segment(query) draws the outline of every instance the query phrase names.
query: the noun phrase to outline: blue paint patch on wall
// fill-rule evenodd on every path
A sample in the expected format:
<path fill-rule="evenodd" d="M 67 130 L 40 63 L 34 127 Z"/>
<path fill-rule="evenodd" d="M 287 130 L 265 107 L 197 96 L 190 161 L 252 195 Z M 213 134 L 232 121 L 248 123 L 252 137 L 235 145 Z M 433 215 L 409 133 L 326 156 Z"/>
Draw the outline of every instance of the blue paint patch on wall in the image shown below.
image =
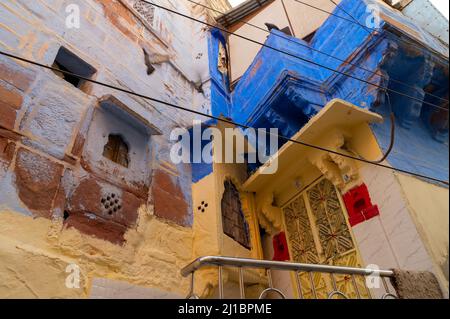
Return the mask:
<path fill-rule="evenodd" d="M 213 172 L 213 169 L 212 164 L 201 163 L 199 164 L 192 164 L 192 182 L 195 183 L 196 183 L 201 180 L 205 177 L 209 175 Z"/>
<path fill-rule="evenodd" d="M 195 135 L 193 132 L 193 127 L 189 131 L 190 140 L 188 145 L 190 153 L 190 161 L 192 169 L 192 182 L 195 183 L 199 181 L 213 172 L 213 167 L 212 163 L 208 163 L 204 162 L 202 155 L 203 150 L 207 149 L 207 145 L 212 142 L 209 140 L 205 140 L 201 139 L 200 145 L 194 145 L 193 140 L 194 142 Z M 203 123 L 199 131 L 200 136 L 204 136 L 203 135 L 204 130 L 210 126 Z M 197 158 L 194 158 L 194 152 L 197 152 Z M 211 123 L 211 121 L 208 122 Z"/>
<path fill-rule="evenodd" d="M 219 42 L 226 48 L 226 40 L 222 33 L 219 30 L 215 29 L 211 31 L 211 32 L 208 38 L 209 65 L 211 81 L 211 101 L 212 115 L 217 117 L 222 116 L 228 116 L 230 111 L 230 102 L 229 79 L 227 75 L 220 72 L 218 68 Z"/>

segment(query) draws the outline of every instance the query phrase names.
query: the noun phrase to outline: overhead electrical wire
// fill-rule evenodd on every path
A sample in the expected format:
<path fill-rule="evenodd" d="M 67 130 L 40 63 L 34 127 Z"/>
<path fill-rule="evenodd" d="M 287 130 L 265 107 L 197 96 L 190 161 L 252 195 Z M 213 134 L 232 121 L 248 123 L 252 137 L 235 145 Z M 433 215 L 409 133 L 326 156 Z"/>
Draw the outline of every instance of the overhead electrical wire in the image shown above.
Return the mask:
<path fill-rule="evenodd" d="M 389 146 L 387 150 L 380 160 L 373 162 L 380 163 L 384 162 L 392 151 L 394 147 L 395 141 L 395 116 L 392 105 L 391 100 L 389 93 L 385 91 L 390 113 L 391 129 L 390 138 L 390 142 Z M 364 30 L 370 35 L 372 33 L 370 29 L 360 23 L 359 22 L 353 15 L 348 12 L 337 3 L 333 0 L 329 1 L 336 6 L 336 8 L 340 9 L 341 10 L 352 19 Z"/>
<path fill-rule="evenodd" d="M 180 110 L 181 110 L 229 124 L 246 129 L 253 128 L 250 126 L 234 122 L 234 121 L 204 113 L 171 103 L 126 89 L 88 78 L 74 73 L 50 66 L 0 50 L 0 55 L 1 55 L 37 66 L 43 68 L 78 78 L 85 81 L 135 96 Z M 407 174 L 413 176 L 444 184 L 445 185 L 449 185 L 448 181 L 443 180 L 429 176 L 414 172 L 366 160 L 357 156 L 350 155 L 316 145 L 296 140 L 277 134 L 269 132 L 265 132 L 265 134 L 277 137 L 286 141 L 332 154 L 340 156 L 362 162 L 383 168 Z"/>
<path fill-rule="evenodd" d="M 390 96 L 388 92 L 385 92 L 390 110 L 390 123 L 391 127 L 390 136 L 390 143 L 386 151 L 380 160 L 372 161 L 374 163 L 381 163 L 385 161 L 393 150 L 394 148 L 396 132 L 395 119 L 395 114 L 394 114 L 391 102 Z"/>
<path fill-rule="evenodd" d="M 158 8 L 197 22 L 207 26 L 235 36 L 270 49 L 275 51 L 300 60 L 307 63 L 311 64 L 330 71 L 347 77 L 377 88 L 388 91 L 407 98 L 414 100 L 423 104 L 429 105 L 442 110 L 448 111 L 448 108 L 443 107 L 439 105 L 435 104 L 395 90 L 360 78 L 342 71 L 337 70 L 319 63 L 299 56 L 282 50 L 267 44 L 258 41 L 248 37 L 237 34 L 233 32 L 204 21 L 198 19 L 190 16 L 169 8 L 156 4 L 150 1 L 144 0 L 139 0 L 139 1 L 150 4 Z"/>
<path fill-rule="evenodd" d="M 395 116 L 391 102 L 389 93 L 385 91 L 386 98 L 387 98 L 390 110 L 390 123 L 391 127 L 390 134 L 390 142 L 388 147 L 386 151 L 381 158 L 382 159 L 372 161 L 367 159 L 364 159 L 373 163 L 381 163 L 385 161 L 393 150 L 395 143 L 395 136 L 396 132 L 395 125 Z M 292 42 L 297 43 L 310 49 L 318 52 L 333 58 L 349 64 L 363 70 L 371 73 L 375 75 L 379 75 L 377 73 L 348 62 L 316 49 L 293 40 L 277 34 L 273 34 L 284 39 Z M 360 24 L 358 22 L 352 15 L 340 7 L 334 0 L 330 0 L 335 6 L 339 8 L 345 13 L 358 23 L 370 35 L 372 33 L 366 27 Z M 186 0 L 192 3 L 221 14 L 226 14 L 223 12 L 218 10 L 197 2 L 192 0 Z M 268 30 L 248 22 L 240 20 L 238 22 L 251 26 L 260 30 L 270 33 Z M 411 88 L 417 89 L 409 85 L 400 81 L 390 78 L 388 80 L 400 83 Z M 448 101 L 440 97 L 430 94 L 428 95 L 433 96 L 448 102 Z"/>
<path fill-rule="evenodd" d="M 417 49 L 421 50 L 424 48 L 428 49 L 432 51 L 437 54 L 442 55 L 442 53 L 440 53 L 433 48 L 428 48 L 426 47 L 421 43 L 417 41 L 411 42 L 413 41 L 401 38 L 400 38 L 394 33 L 390 31 L 385 29 L 386 33 L 387 33 L 395 37 L 395 39 L 406 44 L 411 46 Z M 331 15 L 354 24 L 358 24 L 361 25 L 361 23 L 354 18 L 353 19 L 349 19 L 341 16 L 333 12 L 328 11 L 300 0 L 293 0 L 299 3 L 314 9 L 320 11 L 329 15 Z M 368 28 L 368 30 L 372 30 L 378 32 L 379 32 L 379 30 L 374 28 Z M 340 5 L 339 7 L 340 9 L 344 11 Z"/>
<path fill-rule="evenodd" d="M 387 78 L 387 77 L 377 72 L 368 69 L 351 62 L 344 60 L 346 59 L 339 58 L 335 56 L 317 49 L 310 46 L 294 40 L 288 37 L 283 36 L 275 33 L 272 33 L 267 29 L 246 21 L 238 20 L 238 22 L 252 27 L 269 34 L 273 34 L 275 36 L 296 44 L 306 48 L 310 50 L 324 55 L 351 66 L 380 77 L 399 84 L 414 90 L 419 90 L 418 88 L 404 82 L 391 77 Z M 185 0 L 187 1 L 204 8 L 223 15 L 226 13 L 193 0 Z M 448 103 L 450 101 L 446 99 L 428 92 L 425 92 L 426 95 L 430 96 Z"/>
<path fill-rule="evenodd" d="M 369 28 L 360 23 L 356 18 L 336 2 L 333 0 L 329 0 L 335 7 L 341 10 L 347 15 L 358 25 L 369 34 L 373 33 L 372 32 L 372 30 L 376 30 L 377 33 L 378 31 L 379 30 Z"/>
<path fill-rule="evenodd" d="M 395 116 L 391 102 L 389 92 L 385 91 L 385 93 L 389 107 L 390 115 L 391 130 L 390 135 L 390 143 L 387 150 L 381 158 L 381 159 L 372 162 L 376 163 L 381 163 L 385 161 L 393 150 L 395 142 L 395 134 L 396 132 L 395 127 L 396 129 L 395 122 Z M 333 0 L 329 1 L 341 10 L 351 18 L 364 30 L 370 35 L 372 32 L 365 26 L 360 23 L 359 22 L 356 18 L 344 9 L 337 3 Z M 359 157 L 363 158 L 362 156 Z"/>

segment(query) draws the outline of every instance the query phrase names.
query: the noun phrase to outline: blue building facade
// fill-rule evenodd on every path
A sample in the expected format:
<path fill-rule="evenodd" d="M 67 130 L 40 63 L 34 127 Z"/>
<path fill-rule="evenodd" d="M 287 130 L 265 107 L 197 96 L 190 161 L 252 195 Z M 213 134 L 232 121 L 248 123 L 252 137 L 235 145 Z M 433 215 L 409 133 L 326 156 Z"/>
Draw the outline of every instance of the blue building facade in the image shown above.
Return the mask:
<path fill-rule="evenodd" d="M 340 98 L 365 109 L 381 114 L 385 119 L 384 123 L 371 125 L 380 147 L 385 150 L 389 147 L 391 126 L 389 116 L 391 108 L 396 117 L 396 129 L 395 146 L 388 159 L 391 166 L 448 181 L 448 101 L 448 47 L 412 23 L 408 18 L 386 6 L 378 6 L 379 11 L 373 12 L 375 1 L 343 0 L 333 13 L 317 31 L 310 42 L 288 36 L 278 30 L 272 30 L 265 43 L 248 69 L 231 92 L 229 85 L 229 80 L 226 74 L 219 71 L 216 63 L 219 52 L 219 43 L 226 45 L 225 35 L 217 29 L 211 32 L 209 47 L 210 58 L 212 111 L 214 116 L 224 116 L 238 123 L 258 128 L 268 128 L 277 127 L 283 136 L 291 137 L 299 130 L 331 99 Z M 372 20 L 375 13 L 379 19 L 379 28 L 368 28 L 366 22 Z"/>

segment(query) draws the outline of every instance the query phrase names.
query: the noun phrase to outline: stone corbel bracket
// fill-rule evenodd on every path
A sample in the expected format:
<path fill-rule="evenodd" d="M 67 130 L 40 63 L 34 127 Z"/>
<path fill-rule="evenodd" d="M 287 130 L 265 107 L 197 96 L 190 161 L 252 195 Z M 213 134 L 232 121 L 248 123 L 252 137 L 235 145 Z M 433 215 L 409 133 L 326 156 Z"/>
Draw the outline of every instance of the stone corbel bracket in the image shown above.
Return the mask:
<path fill-rule="evenodd" d="M 325 177 L 329 180 L 340 190 L 344 193 L 354 187 L 361 183 L 359 174 L 359 170 L 357 161 L 334 153 L 317 150 L 309 155 L 308 160 L 320 170 Z M 354 156 L 354 155 L 344 149 L 346 138 L 343 132 L 335 131 L 326 137 L 329 142 L 326 148 L 337 152 L 343 154 Z M 318 145 L 323 145 L 319 143 Z"/>
<path fill-rule="evenodd" d="M 258 217 L 260 225 L 271 235 L 274 235 L 278 233 L 283 230 L 282 211 L 280 207 L 273 206 L 274 198 L 273 192 L 264 197 L 257 207 Z"/>

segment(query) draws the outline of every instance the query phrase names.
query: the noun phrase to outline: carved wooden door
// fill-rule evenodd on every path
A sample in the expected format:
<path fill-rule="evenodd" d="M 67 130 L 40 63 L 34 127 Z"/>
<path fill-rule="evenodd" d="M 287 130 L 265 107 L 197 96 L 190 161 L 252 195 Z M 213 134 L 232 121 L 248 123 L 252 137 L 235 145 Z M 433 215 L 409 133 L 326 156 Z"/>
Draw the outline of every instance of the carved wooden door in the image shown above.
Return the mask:
<path fill-rule="evenodd" d="M 340 266 L 361 267 L 360 257 L 353 238 L 343 203 L 337 190 L 331 182 L 324 178 L 319 181 L 297 196 L 282 208 L 284 217 L 285 226 L 291 261 L 301 263 L 324 264 Z M 329 293 L 334 290 L 329 274 L 313 273 L 312 277 L 317 298 L 327 298 Z M 350 298 L 356 298 L 357 294 L 351 276 L 335 275 L 338 290 L 345 294 Z M 310 275 L 306 273 L 300 273 L 300 281 L 304 298 L 314 298 Z M 364 277 L 354 277 L 361 297 L 368 297 Z"/>

